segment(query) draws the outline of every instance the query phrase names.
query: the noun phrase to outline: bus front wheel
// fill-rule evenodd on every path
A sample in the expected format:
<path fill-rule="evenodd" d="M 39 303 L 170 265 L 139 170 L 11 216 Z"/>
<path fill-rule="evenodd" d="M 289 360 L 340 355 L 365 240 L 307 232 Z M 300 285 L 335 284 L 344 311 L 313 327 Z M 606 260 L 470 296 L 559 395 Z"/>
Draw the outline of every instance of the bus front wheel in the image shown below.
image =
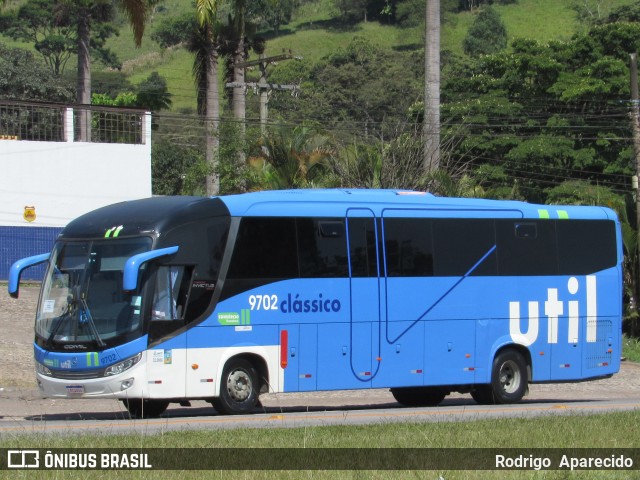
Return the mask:
<path fill-rule="evenodd" d="M 526 362 L 522 355 L 515 350 L 504 350 L 497 355 L 493 361 L 492 370 L 491 385 L 478 385 L 471 395 L 480 404 L 508 404 L 520 402 L 527 390 L 528 379 Z"/>
<path fill-rule="evenodd" d="M 152 418 L 159 417 L 167 408 L 170 402 L 162 400 L 136 399 L 123 399 L 122 402 L 132 417 L 140 419 L 147 418 Z"/>
<path fill-rule="evenodd" d="M 232 359 L 225 365 L 221 379 L 220 392 L 220 396 L 212 401 L 214 407 L 220 414 L 243 414 L 252 412 L 257 404 L 259 395 L 258 374 L 254 366 L 248 361 L 241 358 Z"/>

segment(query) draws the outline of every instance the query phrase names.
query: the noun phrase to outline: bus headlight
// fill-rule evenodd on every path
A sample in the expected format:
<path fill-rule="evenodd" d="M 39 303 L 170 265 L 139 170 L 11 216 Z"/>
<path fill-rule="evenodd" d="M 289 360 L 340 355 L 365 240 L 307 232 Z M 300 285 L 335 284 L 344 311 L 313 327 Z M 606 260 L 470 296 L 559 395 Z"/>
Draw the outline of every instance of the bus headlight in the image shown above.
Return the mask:
<path fill-rule="evenodd" d="M 123 361 L 106 368 L 105 371 L 104 376 L 110 376 L 117 375 L 129 369 L 139 362 L 142 356 L 142 353 L 138 353 L 138 354 Z"/>
<path fill-rule="evenodd" d="M 45 376 L 52 376 L 52 373 L 49 368 L 48 368 L 42 364 L 36 361 L 35 363 L 36 365 L 36 369 L 37 373 L 38 373 Z"/>

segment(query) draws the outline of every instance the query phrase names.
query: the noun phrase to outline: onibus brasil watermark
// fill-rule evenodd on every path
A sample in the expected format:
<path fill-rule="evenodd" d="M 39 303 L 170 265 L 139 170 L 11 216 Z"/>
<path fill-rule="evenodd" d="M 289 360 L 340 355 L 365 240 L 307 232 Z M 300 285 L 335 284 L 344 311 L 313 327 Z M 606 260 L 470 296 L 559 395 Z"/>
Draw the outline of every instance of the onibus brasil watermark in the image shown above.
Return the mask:
<path fill-rule="evenodd" d="M 605 456 L 575 456 L 568 454 L 563 454 L 559 459 L 548 457 L 531 455 L 518 455 L 513 457 L 501 454 L 495 454 L 495 469 L 517 469 L 546 470 L 567 469 L 571 470 L 582 469 L 630 469 L 634 468 L 634 462 L 633 458 L 628 457 L 623 454 L 618 455 L 614 454 Z"/>
<path fill-rule="evenodd" d="M 132 452 L 103 452 L 99 453 L 71 452 L 53 452 L 49 449 L 42 454 L 40 450 L 7 450 L 7 469 L 43 469 L 67 470 L 78 469 L 150 469 L 154 467 L 150 462 L 148 453 Z"/>
<path fill-rule="evenodd" d="M 465 470 L 638 470 L 640 465 L 640 449 L 634 448 L 609 449 L 605 448 L 535 448 L 529 449 L 467 448 L 245 448 L 220 447 L 216 448 L 33 448 L 0 449 L 0 470 L 183 470 Z"/>

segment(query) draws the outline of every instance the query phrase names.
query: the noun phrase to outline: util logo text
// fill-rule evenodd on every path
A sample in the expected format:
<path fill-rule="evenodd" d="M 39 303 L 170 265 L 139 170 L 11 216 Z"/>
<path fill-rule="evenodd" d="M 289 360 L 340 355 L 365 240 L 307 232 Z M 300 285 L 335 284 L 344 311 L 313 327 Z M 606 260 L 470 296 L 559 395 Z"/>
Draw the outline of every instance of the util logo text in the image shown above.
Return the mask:
<path fill-rule="evenodd" d="M 544 314 L 547 318 L 547 343 L 554 344 L 559 342 L 558 321 L 559 317 L 566 315 L 568 319 L 568 325 L 566 343 L 577 343 L 579 339 L 580 302 L 576 300 L 560 301 L 557 288 L 547 288 L 547 300 L 543 302 Z M 533 344 L 537 339 L 539 334 L 540 312 L 540 301 L 528 301 L 528 328 L 526 332 L 522 332 L 521 325 L 521 302 L 517 301 L 509 302 L 510 334 L 512 340 L 525 346 Z M 590 343 L 596 342 L 597 316 L 597 289 L 595 276 L 585 276 L 586 302 L 586 341 Z M 576 277 L 570 277 L 567 283 L 567 294 L 576 295 L 580 290 L 580 283 Z"/>

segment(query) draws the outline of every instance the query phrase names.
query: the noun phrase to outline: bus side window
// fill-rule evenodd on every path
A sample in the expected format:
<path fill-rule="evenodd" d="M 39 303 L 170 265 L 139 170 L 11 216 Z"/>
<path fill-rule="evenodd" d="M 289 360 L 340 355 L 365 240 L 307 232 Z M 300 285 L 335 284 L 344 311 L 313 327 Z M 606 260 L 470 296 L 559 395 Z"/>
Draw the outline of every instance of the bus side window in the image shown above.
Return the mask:
<path fill-rule="evenodd" d="M 431 219 L 421 218 L 389 218 L 384 220 L 384 225 L 386 260 L 386 272 L 389 277 L 405 277 L 434 276 L 434 271 Z"/>
<path fill-rule="evenodd" d="M 157 273 L 151 316 L 152 320 L 183 320 L 184 313 L 191 277 L 191 268 L 180 266 L 159 266 Z"/>
<path fill-rule="evenodd" d="M 557 222 L 559 267 L 561 275 L 586 275 L 614 267 L 617 262 L 616 236 L 615 225 L 614 221 L 589 220 L 563 220 Z"/>
<path fill-rule="evenodd" d="M 434 248 L 434 276 L 453 276 L 460 277 L 468 273 L 474 276 L 495 276 L 497 272 L 497 257 L 494 250 L 490 255 L 486 256 L 496 246 L 494 223 L 491 219 L 455 218 L 439 218 L 433 220 Z M 478 263 L 483 258 L 482 262 Z"/>
<path fill-rule="evenodd" d="M 502 276 L 541 276 L 558 274 L 558 252 L 556 232 L 556 222 L 552 220 L 529 221 L 497 220 L 496 225 L 497 256 L 498 262 L 498 274 Z"/>
<path fill-rule="evenodd" d="M 344 220 L 300 218 L 296 220 L 300 277 L 305 278 L 323 278 L 346 277 L 348 273 L 347 256 Z"/>
<path fill-rule="evenodd" d="M 349 237 L 349 244 L 351 264 L 351 273 L 352 277 L 374 277 L 378 276 L 378 261 L 376 257 L 377 248 L 376 247 L 376 237 L 374 229 L 374 222 L 373 218 L 364 218 L 355 217 L 348 219 Z"/>

